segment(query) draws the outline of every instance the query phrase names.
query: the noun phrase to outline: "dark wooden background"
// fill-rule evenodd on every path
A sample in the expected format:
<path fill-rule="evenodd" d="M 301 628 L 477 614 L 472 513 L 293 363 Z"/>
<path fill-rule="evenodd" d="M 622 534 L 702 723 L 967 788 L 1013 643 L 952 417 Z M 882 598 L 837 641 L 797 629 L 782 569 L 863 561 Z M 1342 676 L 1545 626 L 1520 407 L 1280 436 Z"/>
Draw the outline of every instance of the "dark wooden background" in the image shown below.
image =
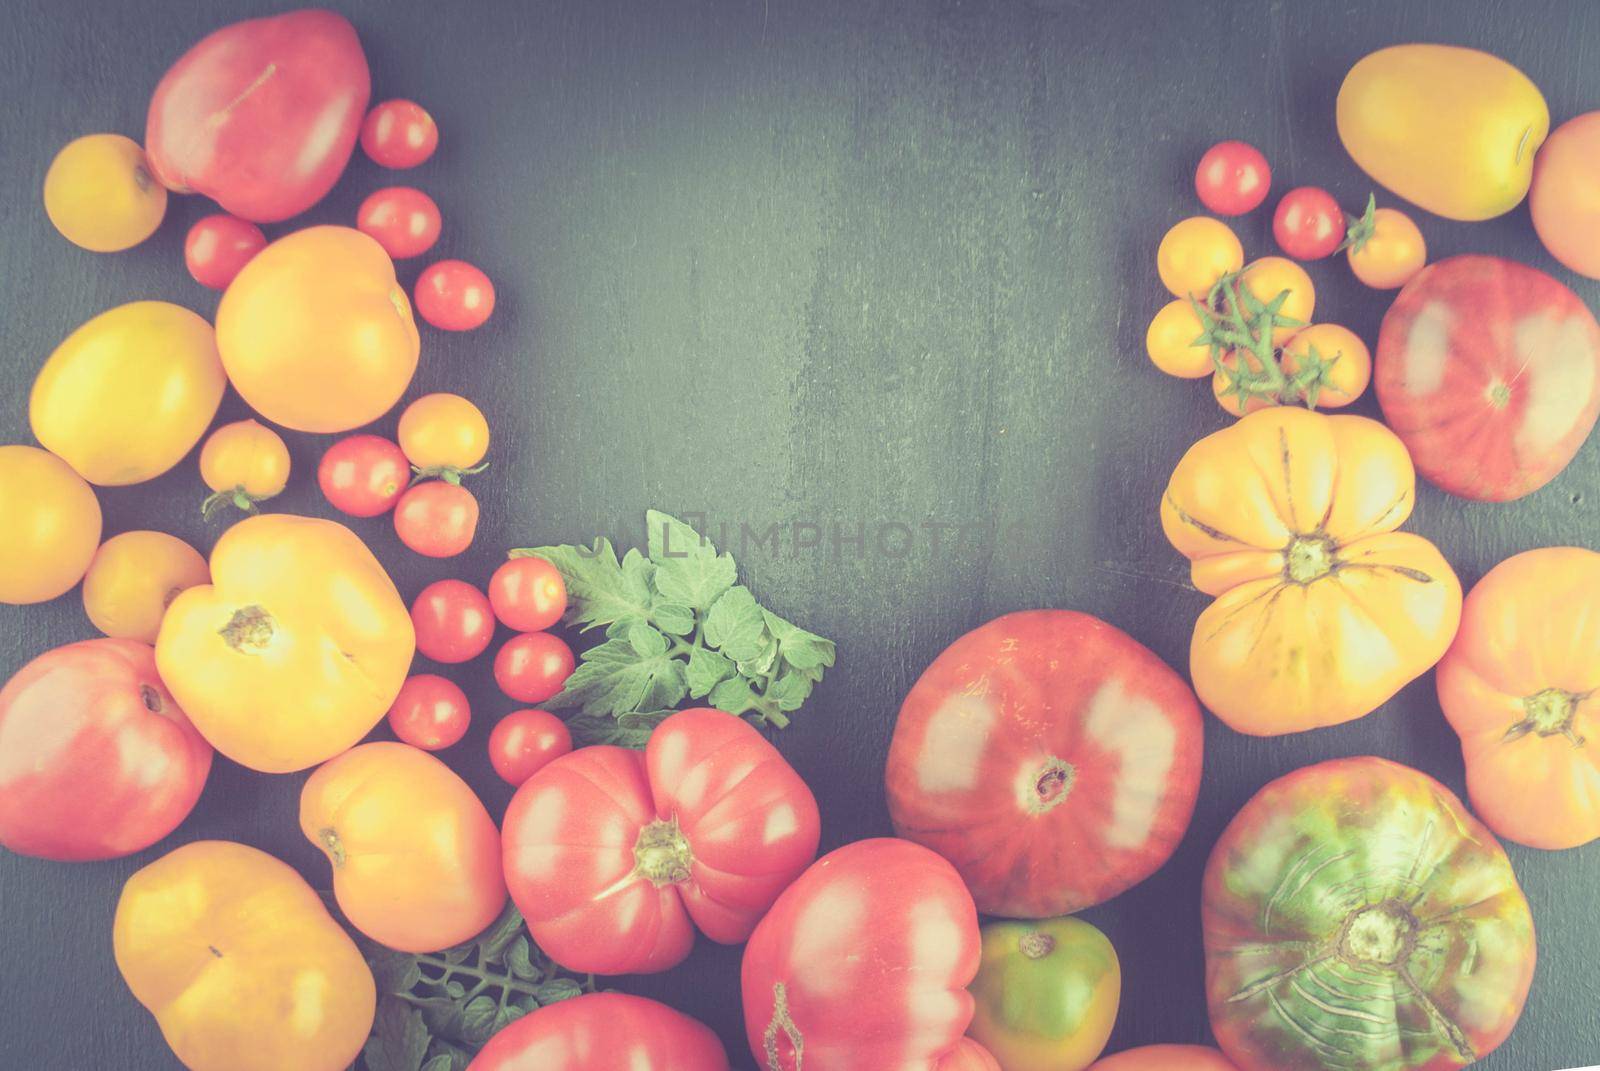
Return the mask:
<path fill-rule="evenodd" d="M 880 773 L 898 702 L 921 669 L 954 637 L 1003 611 L 1073 606 L 1113 621 L 1183 668 L 1192 621 L 1205 603 L 1157 526 L 1157 496 L 1185 446 L 1226 422 L 1202 385 L 1161 377 L 1143 356 L 1144 326 L 1166 298 L 1154 273 L 1154 246 L 1167 225 L 1198 210 L 1189 181 L 1198 153 L 1220 137 L 1247 137 L 1270 156 L 1276 189 L 1322 183 L 1354 209 L 1370 188 L 1334 136 L 1333 96 L 1349 64 L 1374 47 L 1415 40 L 1471 44 L 1505 55 L 1541 85 L 1557 121 L 1600 105 L 1600 6 L 1585 3 L 1187 2 L 884 3 L 717 0 L 472 4 L 341 0 L 369 51 L 376 97 L 413 96 L 434 112 L 443 133 L 437 156 L 412 173 L 384 173 L 361 156 L 309 220 L 349 222 L 366 193 L 397 180 L 427 189 L 445 214 L 439 254 L 470 258 L 496 280 L 499 306 L 486 330 L 454 337 L 427 328 L 412 394 L 451 388 L 479 401 L 495 431 L 477 546 L 454 562 L 423 560 L 400 547 L 386 519 L 355 522 L 409 597 L 446 575 L 482 582 L 506 547 L 610 536 L 636 543 L 647 506 L 728 524 L 743 573 L 762 601 L 839 644 L 840 661 L 778 744 L 817 790 L 827 848 L 888 830 Z M 107 130 L 142 137 L 145 103 L 160 73 L 193 41 L 222 23 L 291 6 L 274 0 L 104 4 L 23 0 L 0 24 L 0 441 L 29 441 L 25 394 L 42 359 L 78 323 L 121 301 L 162 297 L 212 315 L 216 299 L 184 274 L 181 238 L 207 204 L 175 197 L 160 233 L 135 250 L 105 257 L 71 247 L 49 227 L 38 192 L 51 155 L 72 136 Z M 294 821 L 301 776 L 261 776 L 219 759 L 195 815 L 159 848 L 122 861 L 73 866 L 0 855 L 0 1068 L 51 1071 L 176 1068 L 152 1020 L 124 989 L 110 956 L 111 913 L 124 877 L 178 842 L 236 838 L 286 858 L 325 888 L 327 866 Z M 1460 756 L 1428 678 L 1355 724 L 1286 739 L 1244 739 L 1208 717 L 1206 773 L 1195 823 L 1174 859 L 1149 882 L 1085 915 L 1113 938 L 1124 967 L 1123 1007 L 1111 1046 L 1207 1039 L 1197 893 L 1207 851 L 1230 816 L 1263 782 L 1314 760 L 1373 752 L 1417 766 L 1462 791 Z M 1540 928 L 1540 966 L 1521 1026 L 1481 1067 L 1534 1071 L 1600 1062 L 1600 844 L 1559 854 L 1510 849 Z M 1561 543 L 1600 547 L 1594 524 L 1600 443 L 1591 441 L 1556 482 L 1515 505 L 1471 504 L 1424 487 L 1411 527 L 1437 541 L 1467 583 L 1516 550 Z M 701 942 L 686 965 L 661 977 L 620 982 L 705 1019 L 748 1067 L 738 1003 L 738 950 Z M 108 532 L 158 526 L 208 549 L 220 529 L 199 520 L 200 482 L 192 457 L 155 483 L 101 492 Z M 1418 215 L 1435 256 L 1473 250 L 1514 256 L 1574 282 L 1541 248 L 1523 209 L 1473 226 Z M 92 635 L 75 592 L 45 607 L 0 607 L 0 675 L 52 646 Z M 452 672 L 476 704 L 469 738 L 444 755 L 499 812 L 509 797 L 482 753 L 492 721 L 507 709 L 483 660 Z M 1314 266 L 1319 313 L 1372 339 L 1386 303 L 1335 261 Z M 293 435 L 296 477 L 275 508 L 328 515 L 312 474 L 327 438 Z M 1272 252 L 1265 209 L 1239 224 L 1249 254 Z M 739 524 L 784 529 L 780 547 L 739 547 Z"/>

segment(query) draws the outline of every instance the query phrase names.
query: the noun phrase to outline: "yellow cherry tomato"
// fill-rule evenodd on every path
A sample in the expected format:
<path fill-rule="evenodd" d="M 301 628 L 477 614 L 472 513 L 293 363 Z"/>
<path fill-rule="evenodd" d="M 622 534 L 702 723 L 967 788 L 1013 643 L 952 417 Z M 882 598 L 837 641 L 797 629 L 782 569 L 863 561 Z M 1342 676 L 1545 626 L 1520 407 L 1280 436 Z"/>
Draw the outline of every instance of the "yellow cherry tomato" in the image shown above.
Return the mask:
<path fill-rule="evenodd" d="M 193 311 L 166 302 L 142 301 L 116 307 L 89 320 L 65 339 L 48 358 L 33 385 L 29 407 L 30 423 L 38 442 L 70 464 L 89 482 L 106 487 L 144 482 L 172 468 L 192 449 L 216 414 L 226 383 L 211 325 Z"/>
<path fill-rule="evenodd" d="M 107 540 L 96 552 L 84 578 L 82 592 L 85 610 L 91 623 L 107 636 L 154 644 L 164 612 L 180 592 L 207 582 L 211 579 L 205 559 L 193 547 L 177 537 L 158 531 L 139 530 L 121 533 Z"/>
<path fill-rule="evenodd" d="M 230 504 L 246 512 L 253 512 L 257 502 L 273 497 L 286 488 L 290 471 L 290 457 L 284 441 L 276 432 L 254 420 L 246 419 L 218 427 L 207 439 L 201 451 L 199 462 L 202 479 L 212 492 L 201 507 L 208 516 Z"/>
<path fill-rule="evenodd" d="M 401 416 L 398 428 L 398 442 L 407 459 L 425 475 L 457 475 L 474 469 L 486 455 L 490 439 L 489 427 L 483 414 L 472 402 L 458 395 L 446 393 L 437 393 L 424 396 L 411 403 Z"/>
<path fill-rule="evenodd" d="M 376 981 L 357 946 L 333 918 L 316 892 L 290 866 L 255 848 L 226 841 L 199 841 L 179 847 L 134 873 L 125 884 L 115 912 L 112 937 L 115 963 L 134 997 L 154 1016 L 175 1056 L 192 1071 L 342 1071 L 353 1063 L 368 1037 L 375 1017 Z"/>
<path fill-rule="evenodd" d="M 1347 260 L 1355 276 L 1366 285 L 1375 289 L 1395 289 L 1404 285 L 1425 266 L 1427 258 L 1426 242 L 1416 223 L 1403 212 L 1392 208 L 1377 208 L 1370 197 L 1366 212 L 1350 228 L 1348 234 Z"/>
<path fill-rule="evenodd" d="M 1251 262 L 1243 271 L 1241 286 L 1265 306 L 1287 290 L 1288 296 L 1278 310 L 1278 316 L 1294 322 L 1275 327 L 1273 331 L 1273 345 L 1280 346 L 1310 322 L 1315 306 L 1315 290 L 1311 279 L 1302 267 L 1292 260 L 1279 256 L 1266 256 Z"/>
<path fill-rule="evenodd" d="M 81 247 L 98 253 L 125 250 L 145 240 L 160 226 L 167 206 L 168 190 L 150 174 L 142 147 L 123 135 L 106 133 L 83 136 L 69 143 L 56 155 L 46 174 L 43 190 L 45 210 L 53 225 L 68 240 Z"/>
<path fill-rule="evenodd" d="M 1209 344 L 1194 345 L 1204 328 L 1188 299 L 1180 298 L 1168 303 L 1156 314 L 1148 328 L 1146 338 L 1147 353 L 1156 367 L 1166 374 L 1182 378 L 1200 378 L 1213 371 Z"/>
<path fill-rule="evenodd" d="M 1157 253 L 1157 268 L 1161 281 L 1172 294 L 1178 297 L 1193 296 L 1203 302 L 1215 282 L 1224 275 L 1238 271 L 1244 262 L 1242 246 L 1233 231 L 1225 224 L 1211 217 L 1195 216 L 1181 221 L 1168 230 L 1161 240 Z"/>
<path fill-rule="evenodd" d="M 84 576 L 99 544 L 103 516 L 94 492 L 70 466 L 45 450 L 23 445 L 0 446 L 0 603 L 28 604 L 46 601 L 64 594 Z"/>
<path fill-rule="evenodd" d="M 1275 399 L 1263 395 L 1249 394 L 1242 396 L 1233 387 L 1232 373 L 1237 367 L 1242 354 L 1247 370 L 1252 373 L 1260 372 L 1261 364 L 1254 354 L 1244 351 L 1231 351 L 1220 356 L 1221 368 L 1214 371 L 1212 378 L 1212 387 L 1214 398 L 1223 410 L 1234 416 L 1241 416 L 1259 409 L 1282 403 Z"/>
<path fill-rule="evenodd" d="M 1367 388 L 1371 380 L 1372 364 L 1369 348 L 1353 331 L 1336 324 L 1314 324 L 1297 332 L 1281 350 L 1280 363 L 1286 375 L 1292 378 L 1300 374 L 1302 368 L 1314 363 L 1323 366 L 1323 373 L 1304 402 L 1318 409 L 1341 408 L 1356 400 Z"/>

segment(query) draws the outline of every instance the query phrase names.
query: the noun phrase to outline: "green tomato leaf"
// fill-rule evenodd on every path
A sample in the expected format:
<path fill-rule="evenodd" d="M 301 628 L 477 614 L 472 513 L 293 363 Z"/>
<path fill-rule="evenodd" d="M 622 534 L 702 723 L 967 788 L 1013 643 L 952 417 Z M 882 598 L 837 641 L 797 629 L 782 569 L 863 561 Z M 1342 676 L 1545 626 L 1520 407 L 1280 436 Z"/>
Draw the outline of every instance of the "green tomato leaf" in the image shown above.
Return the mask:
<path fill-rule="evenodd" d="M 741 678 L 734 677 L 720 682 L 710 691 L 709 698 L 711 705 L 720 710 L 737 715 L 741 715 L 757 707 L 757 699 L 748 682 Z"/>
<path fill-rule="evenodd" d="M 627 639 L 633 649 L 641 658 L 652 659 L 665 654 L 668 646 L 665 636 L 655 628 L 647 624 L 631 624 L 627 631 Z"/>
<path fill-rule="evenodd" d="M 645 747 L 655 724 L 631 728 L 609 715 L 596 715 L 578 714 L 566 720 L 566 724 L 577 746 L 602 744 L 641 749 Z"/>
<path fill-rule="evenodd" d="M 724 655 L 736 661 L 754 658 L 760 653 L 764 641 L 765 625 L 761 609 L 747 588 L 740 585 L 729 588 L 712 606 L 705 621 L 704 636 L 708 644 L 721 650 Z"/>
<path fill-rule="evenodd" d="M 738 662 L 738 672 L 749 679 L 756 680 L 765 678 L 771 671 L 778 658 L 779 646 L 775 638 L 763 629 L 761 637 L 761 645 L 757 653 L 751 658 L 743 659 Z"/>
<path fill-rule="evenodd" d="M 420 967 L 413 956 L 380 947 L 367 958 L 380 994 L 397 994 L 409 992 L 421 979 Z"/>
<path fill-rule="evenodd" d="M 630 639 L 611 639 L 583 653 L 581 662 L 549 705 L 559 707 L 579 706 L 584 714 L 615 716 L 633 711 L 663 709 L 675 706 L 687 692 L 682 662 L 666 654 L 660 633 L 654 634 L 663 644 L 662 653 L 643 657 Z"/>
<path fill-rule="evenodd" d="M 814 680 L 820 680 L 822 668 L 834 666 L 836 655 L 836 647 L 834 643 L 798 627 L 768 610 L 762 613 L 768 630 L 777 638 L 781 655 L 786 662 L 797 669 L 817 671 Z"/>
<path fill-rule="evenodd" d="M 511 945 L 507 951 L 505 959 L 506 966 L 515 976 L 525 979 L 535 979 L 542 973 L 538 967 L 533 964 L 530 954 L 530 942 L 527 936 L 519 936 Z"/>
<path fill-rule="evenodd" d="M 385 997 L 379 1004 L 373 1032 L 363 1051 L 370 1071 L 418 1071 L 426 1054 L 430 1038 L 423 1016 L 397 997 Z"/>
<path fill-rule="evenodd" d="M 766 690 L 764 694 L 769 701 L 776 703 L 780 710 L 790 712 L 798 709 L 804 702 L 812 690 L 813 682 L 799 671 L 791 670 L 778 676 Z"/>
<path fill-rule="evenodd" d="M 514 902 L 508 901 L 500 916 L 473 941 L 460 947 L 470 949 L 475 944 L 483 961 L 489 963 L 499 962 L 510 945 L 525 932 L 524 920 Z"/>
<path fill-rule="evenodd" d="M 584 991 L 583 987 L 575 980 L 570 978 L 555 978 L 539 986 L 536 991 L 537 999 L 541 1005 L 547 1005 L 581 995 Z"/>
<path fill-rule="evenodd" d="M 707 648 L 697 647 L 691 650 L 685 674 L 690 697 L 698 699 L 707 696 L 716 685 L 733 674 L 734 666 L 732 662 L 717 652 Z"/>
<path fill-rule="evenodd" d="M 447 1053 L 442 1053 L 429 1058 L 422 1066 L 421 1071 L 454 1071 L 455 1064 L 451 1055 Z"/>
<path fill-rule="evenodd" d="M 592 547 L 566 545 L 516 549 L 510 552 L 512 557 L 535 556 L 548 561 L 558 569 L 567 587 L 569 602 L 566 622 L 585 630 L 619 621 L 643 621 L 647 619 L 651 600 L 651 579 L 655 566 L 635 550 L 628 551 L 620 562 L 609 539 L 597 537 Z"/>
<path fill-rule="evenodd" d="M 667 634 L 677 636 L 687 636 L 694 630 L 695 618 L 693 609 L 687 604 L 658 599 L 652 606 L 650 614 L 652 621 L 658 629 Z"/>
<path fill-rule="evenodd" d="M 473 1045 L 482 1045 L 494 1033 L 499 1001 L 486 995 L 480 995 L 470 1000 L 462 1011 L 461 1026 L 461 1039 Z"/>
<path fill-rule="evenodd" d="M 737 568 L 729 553 L 718 554 L 714 546 L 681 520 L 651 509 L 646 515 L 649 559 L 656 565 L 655 583 L 662 596 L 698 609 L 708 607 L 737 581 Z"/>

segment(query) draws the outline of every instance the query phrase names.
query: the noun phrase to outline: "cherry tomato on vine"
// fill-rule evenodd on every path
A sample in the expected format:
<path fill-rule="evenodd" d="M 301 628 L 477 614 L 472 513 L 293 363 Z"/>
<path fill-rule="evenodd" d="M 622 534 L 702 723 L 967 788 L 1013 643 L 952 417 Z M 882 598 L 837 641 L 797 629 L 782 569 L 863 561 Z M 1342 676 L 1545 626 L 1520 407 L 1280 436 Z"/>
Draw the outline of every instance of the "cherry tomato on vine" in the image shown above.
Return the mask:
<path fill-rule="evenodd" d="M 1243 264 L 1243 251 L 1239 239 L 1225 223 L 1205 216 L 1195 216 L 1181 221 L 1170 228 L 1162 238 L 1157 251 L 1157 267 L 1160 280 L 1174 296 L 1184 298 L 1192 296 L 1204 302 L 1212 287 L 1223 275 L 1238 271 Z"/>
<path fill-rule="evenodd" d="M 254 420 L 246 419 L 221 426 L 211 433 L 202 448 L 198 462 L 202 478 L 211 493 L 202 504 L 203 513 L 209 518 L 230 504 L 245 512 L 255 512 L 256 503 L 279 494 L 287 485 L 292 461 L 282 437 L 270 428 Z"/>
<path fill-rule="evenodd" d="M 404 169 L 417 166 L 429 158 L 438 146 L 438 129 L 431 115 L 417 103 L 403 99 L 392 99 L 375 105 L 364 118 L 360 133 L 360 142 L 364 151 L 376 164 L 391 169 Z"/>
<path fill-rule="evenodd" d="M 417 311 L 430 324 L 443 330 L 464 331 L 478 328 L 490 317 L 495 304 L 495 291 L 489 278 L 478 268 L 462 260 L 442 260 L 431 265 L 420 274 L 415 287 L 415 303 Z"/>
<path fill-rule="evenodd" d="M 470 705 L 462 689 L 450 680 L 436 674 L 418 674 L 408 677 L 402 686 L 387 715 L 391 729 L 402 742 L 427 751 L 439 750 L 455 744 L 465 735 L 470 723 Z"/>
<path fill-rule="evenodd" d="M 1290 190 L 1279 202 L 1273 218 L 1273 232 L 1279 246 L 1286 254 L 1298 260 L 1315 260 L 1328 256 L 1337 250 L 1346 238 L 1345 216 L 1333 196 L 1321 188 L 1306 186 Z"/>
<path fill-rule="evenodd" d="M 1308 326 L 1295 334 L 1281 349 L 1280 363 L 1286 375 L 1294 377 L 1307 362 L 1313 360 L 1326 366 L 1319 389 L 1306 402 L 1318 409 L 1341 408 L 1356 400 L 1369 386 L 1372 370 L 1372 360 L 1368 346 L 1353 332 L 1340 325 L 1329 323 Z"/>
<path fill-rule="evenodd" d="M 1219 359 L 1222 368 L 1213 370 L 1212 387 L 1214 397 L 1220 407 L 1233 416 L 1240 417 L 1247 413 L 1281 403 L 1262 395 L 1249 395 L 1242 398 L 1238 392 L 1232 388 L 1233 383 L 1231 373 L 1238 369 L 1241 352 L 1246 362 L 1245 367 L 1254 374 L 1262 369 L 1259 360 L 1251 353 L 1235 350 L 1221 355 Z"/>
<path fill-rule="evenodd" d="M 488 752 L 492 767 L 503 780 L 514 787 L 519 786 L 551 761 L 573 750 L 570 732 L 562 720 L 549 712 L 538 709 L 521 709 L 509 713 L 496 724 L 489 737 Z"/>
<path fill-rule="evenodd" d="M 1168 303 L 1156 314 L 1148 328 L 1146 337 L 1147 353 L 1156 367 L 1166 374 L 1182 378 L 1200 378 L 1214 370 L 1208 344 L 1194 345 L 1204 331 L 1201 321 L 1188 299 L 1180 298 Z"/>
<path fill-rule="evenodd" d="M 430 249 L 438 239 L 442 225 L 441 215 L 437 204 L 425 193 L 412 187 L 396 186 L 378 190 L 364 200 L 357 212 L 357 228 L 375 239 L 394 260 L 418 256 Z"/>
<path fill-rule="evenodd" d="M 1253 261 L 1245 268 L 1241 277 L 1241 287 L 1264 305 L 1269 305 L 1287 290 L 1287 295 L 1278 309 L 1278 317 L 1292 322 L 1278 324 L 1272 329 L 1273 345 L 1280 346 L 1310 322 L 1315 306 L 1315 287 L 1307 272 L 1293 261 L 1283 257 L 1267 256 Z"/>
<path fill-rule="evenodd" d="M 1203 154 L 1196 169 L 1195 184 L 1197 195 L 1208 210 L 1220 215 L 1235 216 L 1251 212 L 1264 201 L 1270 188 L 1271 174 L 1267 160 L 1261 152 L 1247 143 L 1235 139 L 1215 144 Z"/>
<path fill-rule="evenodd" d="M 566 585 L 558 569 L 548 561 L 535 557 L 516 557 L 509 559 L 496 570 L 488 583 L 488 597 L 496 617 L 509 628 L 522 632 L 539 632 L 557 624 L 565 612 L 568 600 Z"/>
<path fill-rule="evenodd" d="M 421 478 L 440 477 L 450 482 L 458 482 L 461 476 L 477 471 L 488 450 L 490 434 L 486 418 L 472 402 L 458 395 L 447 393 L 434 393 L 418 398 L 407 407 L 398 423 L 398 440 L 402 450 Z"/>
<path fill-rule="evenodd" d="M 496 682 L 504 693 L 513 700 L 524 703 L 542 703 L 556 695 L 574 670 L 575 660 L 570 647 L 558 637 L 545 631 L 517 635 L 501 646 L 494 659 L 493 671 Z"/>
<path fill-rule="evenodd" d="M 418 652 L 435 661 L 450 664 L 468 661 L 486 650 L 493 636 L 495 621 L 488 598 L 473 585 L 458 579 L 445 579 L 430 584 L 419 593 L 411 608 Z"/>
<path fill-rule="evenodd" d="M 393 508 L 407 488 L 411 475 L 409 463 L 398 445 L 391 441 L 371 434 L 357 434 L 338 440 L 325 452 L 318 469 L 318 484 L 331 505 L 349 515 L 359 517 L 377 516 Z"/>
<path fill-rule="evenodd" d="M 479 515 L 478 502 L 468 489 L 442 480 L 429 480 L 412 486 L 402 494 L 394 512 L 394 525 L 401 542 L 415 552 L 431 557 L 452 557 L 466 550 L 472 543 Z"/>
<path fill-rule="evenodd" d="M 264 233 L 255 224 L 225 213 L 218 213 L 203 217 L 192 225 L 186 235 L 184 251 L 186 267 L 193 278 L 202 285 L 214 289 L 225 289 L 246 263 L 268 245 Z"/>
<path fill-rule="evenodd" d="M 1396 289 L 1408 282 L 1425 266 L 1427 259 L 1426 241 L 1416 223 L 1399 209 L 1375 207 L 1375 198 L 1370 196 L 1364 215 L 1352 223 L 1347 233 L 1347 259 L 1353 272 L 1362 283 L 1374 289 Z"/>

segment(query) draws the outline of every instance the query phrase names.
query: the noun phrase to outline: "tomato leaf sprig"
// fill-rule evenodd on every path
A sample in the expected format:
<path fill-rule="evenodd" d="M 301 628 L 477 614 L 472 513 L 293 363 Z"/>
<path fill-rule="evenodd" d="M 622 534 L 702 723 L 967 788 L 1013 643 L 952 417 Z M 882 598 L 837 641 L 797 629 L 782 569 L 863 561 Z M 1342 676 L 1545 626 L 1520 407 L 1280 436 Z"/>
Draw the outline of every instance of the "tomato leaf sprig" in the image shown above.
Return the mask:
<path fill-rule="evenodd" d="M 735 560 L 676 517 L 652 510 L 647 512 L 648 553 L 631 548 L 619 559 L 609 539 L 597 537 L 592 546 L 561 545 L 511 550 L 510 555 L 543 557 L 561 572 L 570 598 L 566 621 L 584 631 L 603 627 L 607 639 L 582 653 L 580 663 L 550 706 L 580 709 L 567 723 L 578 740 L 643 747 L 652 729 L 687 697 L 761 724 L 782 729 L 835 660 L 835 645 L 760 606 L 748 588 L 738 584 Z"/>
<path fill-rule="evenodd" d="M 1292 372 L 1283 367 L 1281 349 L 1273 343 L 1276 328 L 1306 326 L 1303 321 L 1286 316 L 1281 311 L 1291 292 L 1284 290 L 1265 303 L 1243 283 L 1244 271 L 1225 274 L 1213 285 L 1205 303 L 1190 299 L 1203 331 L 1192 345 L 1209 347 L 1213 364 L 1226 385 L 1220 396 L 1237 398 L 1242 410 L 1251 399 L 1262 398 L 1273 404 L 1301 404 L 1313 409 L 1340 354 L 1326 357 L 1313 348 L 1301 356 Z"/>

